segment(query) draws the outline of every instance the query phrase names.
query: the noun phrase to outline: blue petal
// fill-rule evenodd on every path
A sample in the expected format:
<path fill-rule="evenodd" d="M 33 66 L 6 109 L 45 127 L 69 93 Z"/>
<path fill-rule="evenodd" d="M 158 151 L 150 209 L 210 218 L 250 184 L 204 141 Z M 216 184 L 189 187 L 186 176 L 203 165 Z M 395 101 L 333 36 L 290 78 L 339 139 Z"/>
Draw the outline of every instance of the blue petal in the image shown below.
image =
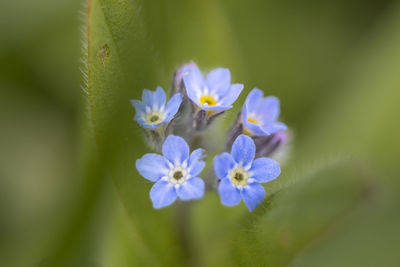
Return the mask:
<path fill-rule="evenodd" d="M 168 102 L 165 109 L 166 117 L 165 116 L 165 121 L 168 122 L 173 118 L 179 109 L 180 106 L 182 101 L 182 97 L 180 93 L 178 93 L 174 95 L 173 96 Z"/>
<path fill-rule="evenodd" d="M 204 161 L 199 161 L 193 164 L 192 165 L 189 170 L 190 175 L 193 177 L 199 175 L 204 168 L 206 164 Z"/>
<path fill-rule="evenodd" d="M 153 105 L 153 98 L 154 92 L 151 91 L 147 89 L 144 89 L 142 93 L 142 102 L 146 105 L 152 107 Z"/>
<path fill-rule="evenodd" d="M 144 116 L 146 112 L 146 105 L 142 102 L 138 100 L 130 100 L 131 104 L 135 109 L 135 113 L 134 120 L 136 120 L 141 126 L 146 128 L 146 122 L 144 118 Z"/>
<path fill-rule="evenodd" d="M 171 204 L 176 200 L 177 196 L 174 186 L 170 183 L 166 181 L 160 180 L 159 181 L 155 183 L 151 189 L 150 193 L 150 197 L 152 201 L 154 209 L 159 209 L 163 207 L 167 206 Z"/>
<path fill-rule="evenodd" d="M 166 95 L 164 91 L 161 87 L 158 86 L 156 89 L 156 92 L 154 94 L 154 101 L 153 105 L 155 105 L 159 108 L 163 106 L 165 104 L 166 100 Z"/>
<path fill-rule="evenodd" d="M 262 101 L 260 101 L 256 108 L 257 109 L 257 113 L 259 113 L 259 117 L 263 118 L 263 124 L 266 125 L 274 121 L 278 118 L 280 111 L 280 106 L 279 99 L 275 97 L 272 96 L 264 98 Z"/>
<path fill-rule="evenodd" d="M 172 163 L 177 164 L 181 164 L 186 160 L 188 159 L 189 155 L 189 147 L 185 140 L 181 137 L 172 135 L 169 135 L 165 141 L 162 146 L 162 152 L 165 157 Z"/>
<path fill-rule="evenodd" d="M 254 158 L 255 154 L 255 150 L 256 150 L 254 142 L 250 137 L 243 134 L 236 138 L 236 139 L 233 144 L 231 154 L 236 163 L 240 164 L 244 167 L 245 167 L 249 166 L 252 162 Z"/>
<path fill-rule="evenodd" d="M 199 199 L 203 197 L 205 189 L 205 185 L 203 180 L 197 177 L 196 177 L 189 179 L 176 190 L 176 192 L 179 198 L 183 200 L 188 200 Z"/>
<path fill-rule="evenodd" d="M 199 101 L 199 97 L 202 93 L 205 83 L 204 78 L 202 74 L 198 68 L 191 67 L 184 70 L 183 78 L 185 87 L 186 89 L 187 96 L 195 103 L 199 106 L 201 106 L 201 104 Z"/>
<path fill-rule="evenodd" d="M 250 212 L 252 212 L 262 201 L 265 195 L 265 190 L 262 185 L 261 185 L 257 183 L 251 183 L 253 184 L 249 184 L 242 189 L 240 193 L 244 201 Z"/>
<path fill-rule="evenodd" d="M 211 92 L 215 92 L 219 95 L 225 95 L 225 94 L 229 88 L 230 84 L 231 74 L 230 76 L 230 71 L 227 69 L 221 68 L 217 68 L 209 73 L 207 76 L 206 81 L 207 85 Z"/>
<path fill-rule="evenodd" d="M 226 106 L 219 104 L 213 106 L 201 105 L 199 106 L 201 109 L 213 111 L 222 111 L 232 108 L 232 105 L 226 105 Z"/>
<path fill-rule="evenodd" d="M 241 200 L 241 197 L 240 192 L 236 187 L 232 185 L 231 181 L 227 178 L 220 180 L 220 182 L 218 188 L 218 192 L 220 196 L 222 204 L 228 206 L 234 206 L 239 204 Z"/>
<path fill-rule="evenodd" d="M 154 128 L 153 125 L 147 124 L 147 122 L 142 118 L 136 118 L 135 116 L 135 119 L 141 127 L 148 129 L 152 129 Z"/>
<path fill-rule="evenodd" d="M 195 150 L 190 154 L 189 163 L 189 168 L 190 166 L 190 165 L 200 160 L 203 156 L 205 152 L 203 151 L 205 150 L 200 148 Z"/>
<path fill-rule="evenodd" d="M 225 152 L 215 157 L 213 161 L 214 169 L 215 173 L 218 178 L 222 179 L 228 176 L 230 170 L 234 168 L 235 164 L 235 163 L 232 157 L 229 153 Z"/>
<path fill-rule="evenodd" d="M 271 134 L 279 131 L 283 131 L 287 130 L 287 126 L 284 123 L 280 122 L 274 122 L 264 127 L 264 130 L 269 133 Z"/>
<path fill-rule="evenodd" d="M 163 123 L 159 124 L 148 124 L 148 123 L 143 120 L 145 119 L 138 119 L 137 121 L 140 125 L 142 127 L 148 129 L 154 129 L 163 125 Z"/>
<path fill-rule="evenodd" d="M 136 167 L 140 174 L 147 179 L 151 181 L 156 181 L 167 174 L 169 168 L 168 167 L 168 161 L 162 156 L 157 154 L 151 153 L 147 153 L 149 154 L 145 154 L 141 159 L 136 160 Z"/>
<path fill-rule="evenodd" d="M 146 124 L 147 126 L 147 124 L 144 118 L 137 114 L 136 114 L 134 118 L 134 120 L 136 120 L 140 126 L 145 127 L 143 128 L 147 128 Z"/>
<path fill-rule="evenodd" d="M 222 107 L 223 106 L 228 106 L 233 104 L 239 96 L 241 92 L 243 89 L 243 84 L 232 84 L 229 88 L 229 90 L 225 93 L 226 94 L 220 97 L 222 97 L 220 101 Z"/>
<path fill-rule="evenodd" d="M 135 120 L 139 122 L 139 121 L 145 123 L 145 116 L 144 118 L 145 114 L 143 113 L 137 113 L 137 111 L 134 117 Z"/>
<path fill-rule="evenodd" d="M 244 120 L 244 124 L 246 127 L 253 135 L 258 136 L 266 136 L 270 135 L 270 133 L 265 131 L 262 127 L 258 125 L 247 121 L 246 123 Z"/>
<path fill-rule="evenodd" d="M 263 157 L 254 160 L 250 169 L 250 177 L 254 179 L 258 182 L 261 183 L 265 183 L 270 181 L 274 179 L 279 176 L 281 172 L 280 165 L 279 163 L 269 158 Z"/>
<path fill-rule="evenodd" d="M 145 113 L 146 113 L 146 105 L 142 102 L 138 100 L 131 100 L 131 105 L 135 108 L 136 114 Z"/>
<path fill-rule="evenodd" d="M 245 101 L 245 105 L 247 105 L 249 109 L 250 108 L 256 104 L 263 98 L 263 92 L 257 88 L 254 88 L 248 95 Z"/>
<path fill-rule="evenodd" d="M 195 150 L 190 154 L 188 165 L 189 171 L 192 177 L 193 176 L 197 176 L 203 170 L 205 166 L 205 162 L 200 160 L 204 152 L 204 150 L 200 148 Z"/>

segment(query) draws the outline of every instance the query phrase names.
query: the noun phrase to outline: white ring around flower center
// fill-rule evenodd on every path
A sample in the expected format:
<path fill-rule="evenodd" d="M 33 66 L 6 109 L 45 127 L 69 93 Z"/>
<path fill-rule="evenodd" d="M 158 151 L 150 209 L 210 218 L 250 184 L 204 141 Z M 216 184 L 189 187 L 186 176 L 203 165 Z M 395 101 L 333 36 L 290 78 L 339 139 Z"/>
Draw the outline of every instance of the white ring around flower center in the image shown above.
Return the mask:
<path fill-rule="evenodd" d="M 168 174 L 168 178 L 169 182 L 175 185 L 180 185 L 187 181 L 188 175 L 188 170 L 182 166 L 178 165 L 179 166 L 174 166 L 173 168 L 169 170 Z"/>
<path fill-rule="evenodd" d="M 157 125 L 163 122 L 165 115 L 162 111 L 156 110 L 153 109 L 153 110 L 148 111 L 145 115 L 145 120 L 147 124 L 153 124 Z"/>

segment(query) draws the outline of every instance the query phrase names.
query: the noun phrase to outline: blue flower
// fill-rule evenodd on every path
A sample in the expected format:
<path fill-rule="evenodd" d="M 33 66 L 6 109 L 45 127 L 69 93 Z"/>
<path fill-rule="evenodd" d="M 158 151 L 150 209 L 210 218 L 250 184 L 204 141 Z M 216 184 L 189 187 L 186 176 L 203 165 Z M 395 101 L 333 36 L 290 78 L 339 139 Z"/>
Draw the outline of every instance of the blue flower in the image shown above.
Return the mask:
<path fill-rule="evenodd" d="M 131 100 L 131 105 L 135 108 L 136 112 L 134 119 L 144 128 L 154 129 L 165 124 L 169 123 L 177 112 L 179 108 L 182 101 L 182 98 L 180 93 L 175 94 L 166 105 L 166 95 L 164 91 L 161 87 L 157 87 L 155 92 L 149 91 L 151 90 L 144 89 L 142 95 L 142 101 L 136 100 Z"/>
<path fill-rule="evenodd" d="M 218 68 L 210 72 L 205 79 L 200 71 L 197 67 L 191 67 L 184 70 L 183 78 L 188 98 L 202 110 L 221 112 L 232 107 L 232 105 L 236 100 L 240 94 L 243 88 L 243 84 L 230 84 L 230 72 L 228 69 Z"/>
<path fill-rule="evenodd" d="M 163 144 L 162 149 L 163 156 L 158 154 L 150 153 L 145 155 L 136 161 L 136 168 L 143 177 L 155 183 L 151 189 L 150 196 L 154 208 L 158 209 L 170 205 L 178 198 L 185 200 L 191 200 L 203 198 L 205 188 L 205 184 L 201 178 L 197 177 L 205 166 L 205 162 L 201 160 L 203 153 L 203 149 L 196 149 L 189 156 L 189 147 L 185 140 L 179 136 L 169 135 Z"/>
<path fill-rule="evenodd" d="M 276 121 L 279 115 L 280 111 L 280 106 L 278 98 L 272 96 L 263 98 L 263 92 L 256 88 L 251 91 L 247 97 L 244 105 L 242 111 L 242 121 L 244 128 L 244 133 L 248 135 L 263 136 L 267 136 L 276 132 L 280 131 L 287 130 L 287 127 L 284 123 Z"/>
<path fill-rule="evenodd" d="M 234 206 L 240 204 L 242 197 L 244 202 L 251 213 L 261 202 L 265 195 L 265 189 L 258 183 L 266 183 L 276 178 L 281 172 L 279 163 L 267 157 L 258 158 L 254 160 L 255 152 L 255 145 L 252 139 L 248 136 L 244 135 L 240 135 L 233 144 L 231 154 L 225 152 L 219 155 L 214 158 L 214 167 L 215 173 L 220 180 L 218 187 L 218 192 L 220 196 L 222 204 L 229 206 Z"/>

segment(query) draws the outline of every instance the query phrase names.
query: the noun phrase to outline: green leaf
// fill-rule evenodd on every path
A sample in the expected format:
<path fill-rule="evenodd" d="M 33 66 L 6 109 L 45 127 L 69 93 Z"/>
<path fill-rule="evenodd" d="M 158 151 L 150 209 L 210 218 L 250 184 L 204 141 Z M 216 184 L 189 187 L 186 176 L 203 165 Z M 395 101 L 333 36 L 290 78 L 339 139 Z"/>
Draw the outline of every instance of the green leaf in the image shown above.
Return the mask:
<path fill-rule="evenodd" d="M 390 182 L 398 183 L 398 153 L 400 146 L 398 139 L 400 132 L 400 124 L 396 116 L 399 112 L 400 89 L 399 91 L 400 77 L 397 72 L 400 67 L 400 37 L 397 30 L 400 26 L 399 16 L 400 12 L 400 4 L 396 3 L 371 33 L 374 38 L 367 38 L 360 48 L 351 60 L 347 70 L 346 78 L 341 81 L 334 90 L 343 92 L 332 98 L 321 99 L 321 105 L 317 107 L 318 111 L 311 119 L 310 127 L 299 142 L 298 159 L 306 155 L 306 160 L 323 155 L 336 155 L 351 154 L 368 160 L 387 175 L 383 177 L 392 178 Z"/>
<path fill-rule="evenodd" d="M 159 84 L 168 92 L 169 84 L 176 62 L 184 63 L 193 59 L 200 58 L 217 63 L 230 58 L 230 49 L 223 49 L 227 34 L 214 28 L 203 28 L 202 24 L 186 26 L 170 35 L 163 35 L 161 29 L 153 30 L 161 35 L 153 35 L 153 31 L 146 31 L 147 27 L 154 27 L 152 19 L 159 20 L 157 5 L 125 0 L 108 1 L 102 0 L 91 0 L 88 9 L 88 68 L 86 88 L 89 118 L 96 144 L 100 162 L 114 182 L 121 201 L 128 215 L 131 227 L 135 233 L 134 246 L 141 249 L 133 252 L 139 260 L 146 256 L 152 257 L 153 263 L 163 265 L 179 265 L 189 257 L 187 243 L 180 239 L 182 235 L 175 216 L 178 208 L 174 206 L 161 210 L 153 210 L 148 194 L 152 184 L 139 176 L 135 168 L 135 160 L 150 151 L 144 145 L 141 130 L 132 119 L 134 111 L 129 102 L 130 99 L 138 99 L 142 90 L 148 88 L 153 90 Z M 185 23 L 190 17 L 190 12 L 196 13 L 200 10 L 211 12 L 209 16 L 199 19 L 208 23 L 220 24 L 217 10 L 214 4 L 182 1 L 181 5 L 175 4 L 176 10 L 169 7 L 168 11 L 175 19 L 162 21 L 167 29 L 167 24 Z M 198 46 L 195 51 L 190 45 L 185 50 L 176 45 L 185 40 Z M 192 40 L 185 39 L 197 30 L 203 34 Z M 172 54 L 176 61 L 171 61 L 163 56 Z M 142 12 L 147 15 L 148 22 L 141 17 Z M 168 78 L 164 78 L 165 66 L 168 70 Z"/>
<path fill-rule="evenodd" d="M 333 225 L 351 213 L 359 206 L 367 204 L 370 194 L 374 194 L 374 184 L 370 182 L 363 172 L 365 167 L 351 160 L 347 163 L 338 163 L 302 179 L 296 185 L 280 191 L 269 198 L 257 212 L 240 225 L 232 235 L 234 237 L 233 248 L 230 252 L 232 256 L 233 262 L 253 266 L 261 265 L 270 266 L 285 266 L 293 261 L 301 251 L 328 233 Z"/>
<path fill-rule="evenodd" d="M 161 265 L 168 264 L 175 264 L 179 259 L 180 249 L 177 243 L 173 221 L 171 217 L 172 210 L 154 211 L 151 206 L 148 194 L 150 188 L 148 183 L 136 173 L 134 163 L 143 150 L 143 144 L 140 140 L 141 136 L 135 132 L 134 123 L 132 119 L 133 111 L 129 101 L 144 87 L 154 83 L 143 83 L 152 79 L 157 80 L 157 69 L 152 51 L 147 44 L 138 11 L 138 7 L 131 1 L 124 0 L 116 1 L 107 1 L 95 0 L 89 2 L 88 13 L 88 85 L 87 89 L 88 99 L 88 106 L 92 128 L 101 164 L 105 166 L 105 170 L 114 182 L 120 199 L 129 215 L 132 230 L 136 233 L 136 247 L 141 248 L 132 252 L 139 260 L 145 255 L 151 255 L 152 260 Z M 164 249 L 168 247 L 168 254 Z"/>
<path fill-rule="evenodd" d="M 399 233 L 398 226 L 400 223 L 400 214 L 397 212 L 399 200 L 398 194 L 393 190 L 389 190 L 380 186 L 374 191 L 367 194 L 363 205 L 360 205 L 350 213 L 330 227 L 329 231 L 307 247 L 294 259 L 292 266 L 355 266 L 398 266 L 398 239 Z"/>

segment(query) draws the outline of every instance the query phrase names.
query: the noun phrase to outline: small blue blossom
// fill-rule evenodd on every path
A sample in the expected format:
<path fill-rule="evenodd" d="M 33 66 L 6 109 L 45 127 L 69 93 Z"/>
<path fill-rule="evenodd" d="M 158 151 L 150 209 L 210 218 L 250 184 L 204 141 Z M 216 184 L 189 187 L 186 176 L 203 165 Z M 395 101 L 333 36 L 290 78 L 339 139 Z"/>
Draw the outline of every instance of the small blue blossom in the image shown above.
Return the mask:
<path fill-rule="evenodd" d="M 222 204 L 229 206 L 234 206 L 239 204 L 242 198 L 250 212 L 254 210 L 261 202 L 265 195 L 265 189 L 258 183 L 266 183 L 276 178 L 281 172 L 279 163 L 269 158 L 265 157 L 254 159 L 256 147 L 253 140 L 248 136 L 241 134 L 235 141 L 232 147 L 231 154 L 225 152 L 219 155 L 214 158 L 214 168 L 216 176 L 221 180 L 218 186 L 218 192 L 220 196 Z"/>
<path fill-rule="evenodd" d="M 244 133 L 248 135 L 263 136 L 267 136 L 279 131 L 287 130 L 287 127 L 284 123 L 276 121 L 279 115 L 280 111 L 280 106 L 278 98 L 272 96 L 263 98 L 263 92 L 256 88 L 251 91 L 247 97 L 244 105 L 242 111 L 242 121 L 244 128 Z"/>
<path fill-rule="evenodd" d="M 145 155 L 136 161 L 136 168 L 143 177 L 155 183 L 151 189 L 150 196 L 154 208 L 158 209 L 170 205 L 178 198 L 185 200 L 191 200 L 203 198 L 205 188 L 205 184 L 201 178 L 197 177 L 205 166 L 205 162 L 201 160 L 203 153 L 203 149 L 196 149 L 189 156 L 189 147 L 185 140 L 179 136 L 169 135 L 163 144 L 162 149 L 162 155 L 151 153 Z"/>
<path fill-rule="evenodd" d="M 231 84 L 231 78 L 229 69 L 218 68 L 210 72 L 205 79 L 199 69 L 195 66 L 192 66 L 184 70 L 183 78 L 188 98 L 202 110 L 221 112 L 232 107 L 232 105 L 236 100 L 240 94 L 243 88 L 243 84 Z"/>
<path fill-rule="evenodd" d="M 166 105 L 166 95 L 164 91 L 161 87 L 157 87 L 155 92 L 149 91 L 151 90 L 144 89 L 142 95 L 142 101 L 136 100 L 131 100 L 131 105 L 135 108 L 136 112 L 134 119 L 144 128 L 154 129 L 165 124 L 169 123 L 177 112 L 179 108 L 182 101 L 182 97 L 180 93 L 173 95 Z"/>

